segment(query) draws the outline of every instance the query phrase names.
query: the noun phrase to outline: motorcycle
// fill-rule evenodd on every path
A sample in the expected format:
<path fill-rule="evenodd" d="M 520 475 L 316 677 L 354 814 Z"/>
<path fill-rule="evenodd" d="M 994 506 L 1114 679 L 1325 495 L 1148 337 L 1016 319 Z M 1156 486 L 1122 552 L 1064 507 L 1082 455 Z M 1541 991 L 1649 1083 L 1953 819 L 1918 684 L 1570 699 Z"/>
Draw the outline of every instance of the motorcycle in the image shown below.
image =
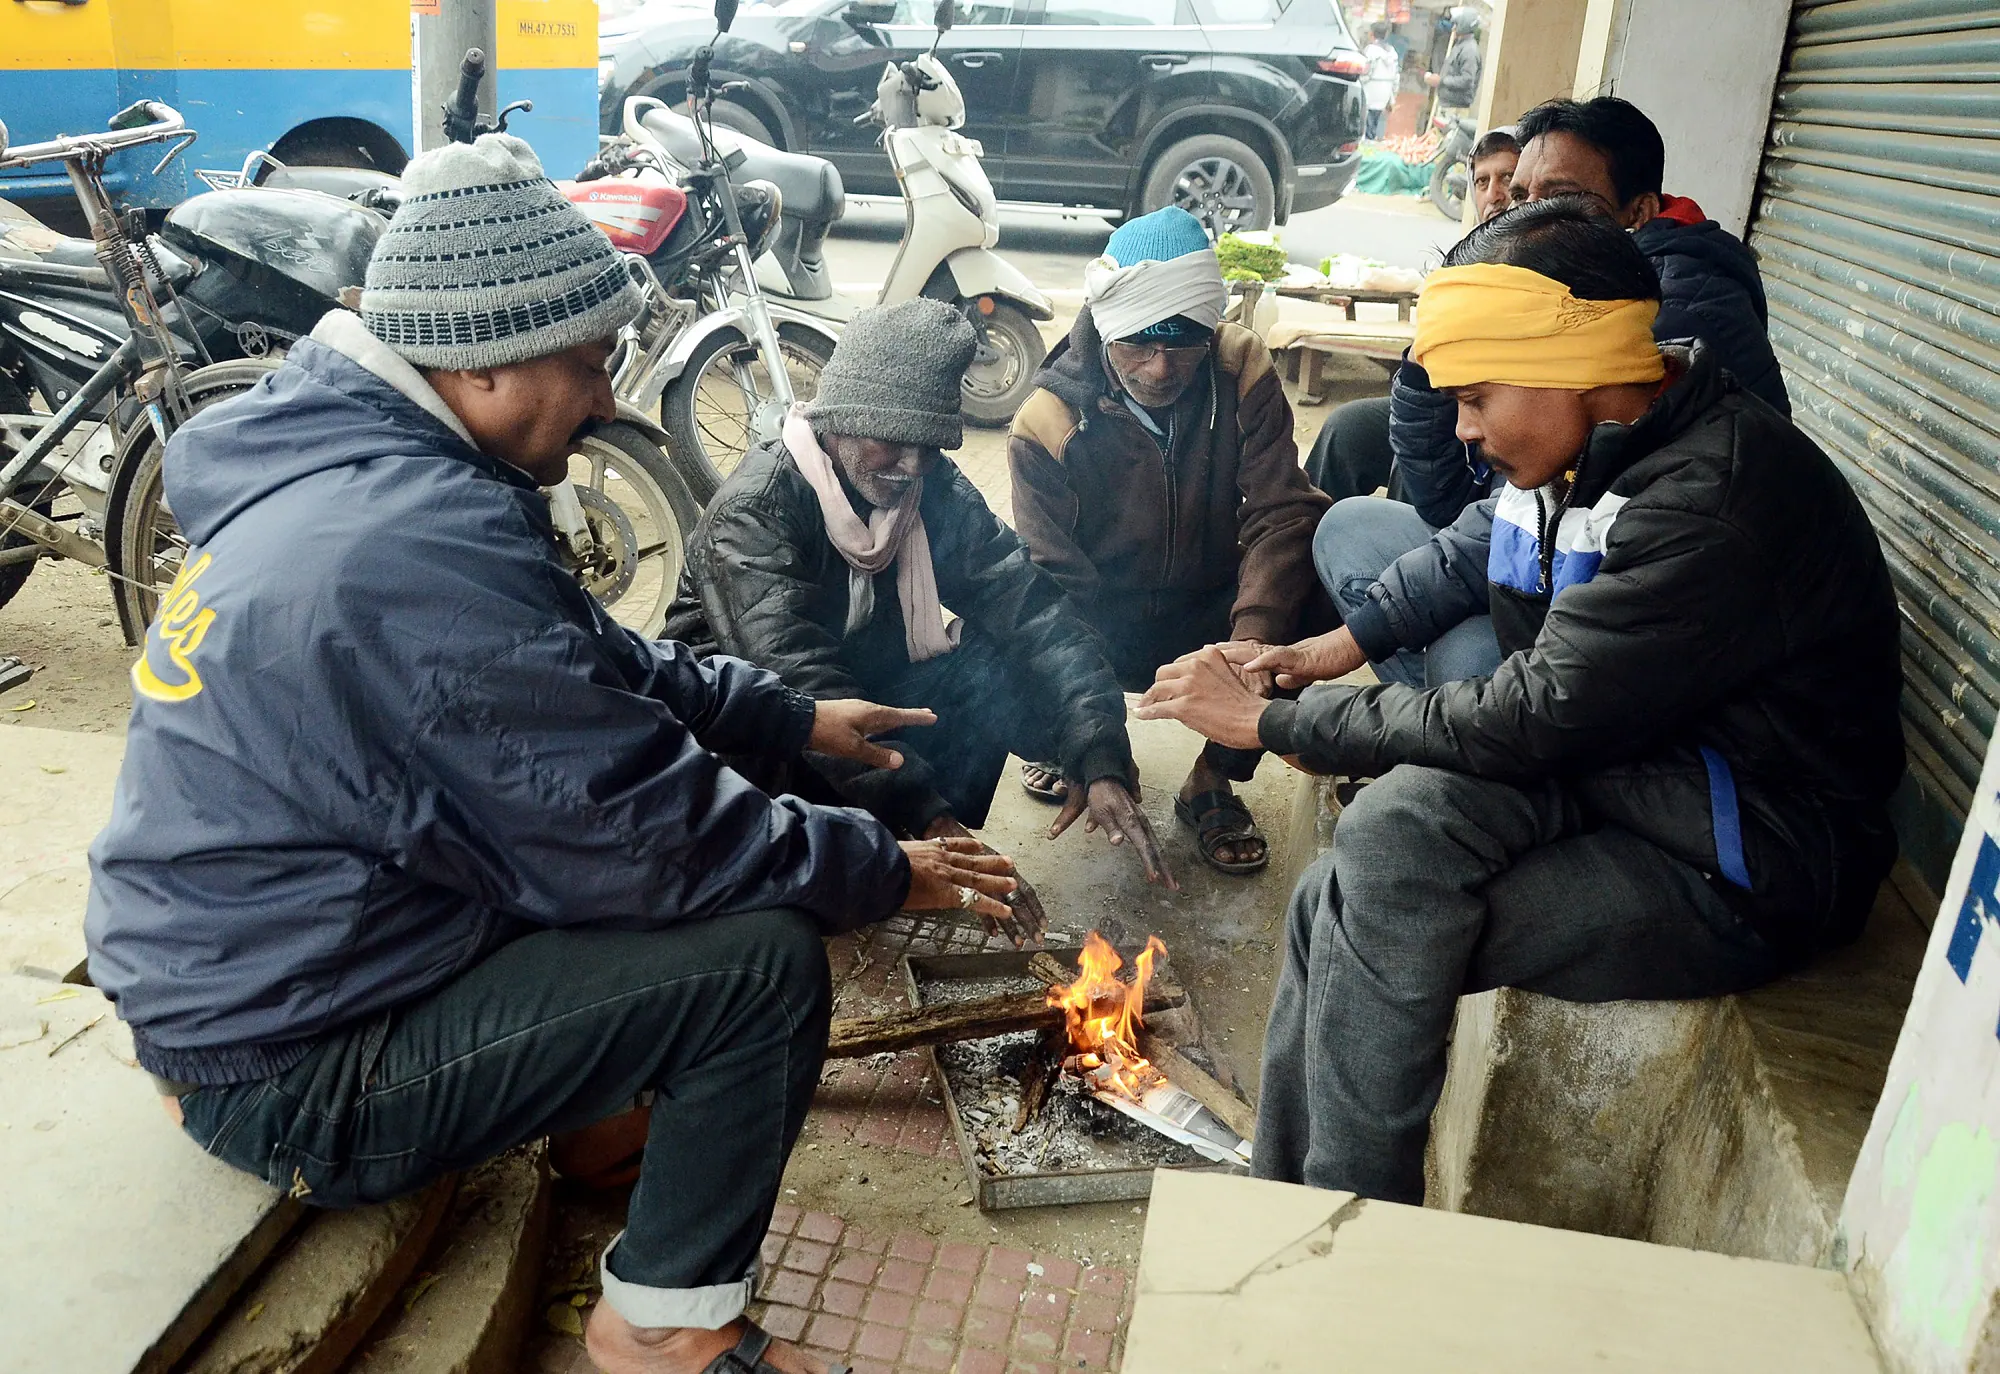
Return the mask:
<path fill-rule="evenodd" d="M 695 146 L 676 159 L 647 138 L 612 141 L 564 193 L 622 249 L 648 306 L 614 362 L 614 387 L 622 403 L 649 412 L 657 406 L 689 485 L 704 505 L 750 446 L 777 438 L 785 412 L 797 398 L 809 398 L 839 336 L 824 319 L 774 301 L 764 288 L 755 264 L 783 230 L 788 185 L 802 193 L 816 159 L 754 160 L 716 131 L 711 115 L 713 100 L 730 88 L 709 86 L 712 44 L 698 53 L 688 74 Z M 734 20 L 735 0 L 716 0 L 718 38 Z M 773 172 L 784 183 L 761 176 L 736 177 L 752 170 Z M 831 191 L 838 207 L 837 177 Z"/>
<path fill-rule="evenodd" d="M 1433 162 L 1428 190 L 1429 199 L 1439 211 L 1453 221 L 1462 221 L 1470 186 L 1470 154 L 1476 142 L 1477 128 L 1473 120 L 1446 114 L 1437 114 L 1432 124 L 1442 137 L 1442 144 Z"/>
<path fill-rule="evenodd" d="M 854 122 L 878 124 L 906 204 L 905 232 L 892 268 L 875 300 L 884 305 L 925 294 L 962 308 L 978 333 L 978 351 L 964 381 L 963 410 L 968 421 L 985 426 L 1005 426 L 1032 390 L 1032 379 L 1047 351 L 1035 322 L 1054 319 L 1052 304 L 1018 269 L 991 251 L 999 236 L 997 199 L 981 164 L 982 145 L 960 134 L 966 111 L 962 94 L 935 49 L 957 18 L 954 0 L 942 0 L 935 10 L 937 41 L 911 62 L 887 64 L 873 105 Z M 845 210 L 837 171 L 824 159 L 780 151 L 740 134 L 725 131 L 715 136 L 731 154 L 741 154 L 743 172 L 785 187 L 781 228 L 757 263 L 759 286 L 774 303 L 787 303 L 839 325 L 851 316 L 853 304 L 835 293 L 820 250 L 826 233 Z M 627 140 L 651 144 L 664 158 L 685 164 L 698 134 L 691 121 L 655 99 L 637 97 L 625 103 L 622 129 Z"/>
<path fill-rule="evenodd" d="M 132 240 L 132 258 L 147 269 L 182 380 L 180 418 L 248 389 L 330 310 L 352 302 L 397 195 L 394 180 L 367 173 L 358 201 L 288 186 L 278 163 L 254 180 L 255 153 L 233 186 L 193 197 L 170 210 L 156 236 Z M 68 402 L 135 331 L 90 242 L 57 236 L 16 208 L 0 201 L 0 458 L 53 429 L 49 417 L 32 410 L 31 396 L 52 408 Z M 571 482 L 548 490 L 568 565 L 618 618 L 649 634 L 661 629 L 678 579 L 683 536 L 699 509 L 660 448 L 665 434 L 641 414 L 621 412 L 621 420 L 581 439 Z M 138 644 L 185 550 L 165 498 L 161 475 L 166 431 L 132 424 L 136 401 L 113 384 L 44 445 L 17 483 L 37 495 L 28 505 L 46 518 L 57 503 L 74 504 L 82 547 L 101 547 L 126 640 Z M 17 519 L 0 544 L 0 604 L 18 590 L 39 556 L 80 553 L 34 542 Z M 473 115 L 456 115 L 469 134 L 500 126 L 479 123 L 472 100 L 484 59 L 474 52 L 458 98 Z M 62 157 L 58 142 L 12 153 L 42 162 Z M 137 225 L 114 215 L 106 201 L 102 210 L 123 233 Z M 116 151 L 100 138 L 69 141 Z"/>

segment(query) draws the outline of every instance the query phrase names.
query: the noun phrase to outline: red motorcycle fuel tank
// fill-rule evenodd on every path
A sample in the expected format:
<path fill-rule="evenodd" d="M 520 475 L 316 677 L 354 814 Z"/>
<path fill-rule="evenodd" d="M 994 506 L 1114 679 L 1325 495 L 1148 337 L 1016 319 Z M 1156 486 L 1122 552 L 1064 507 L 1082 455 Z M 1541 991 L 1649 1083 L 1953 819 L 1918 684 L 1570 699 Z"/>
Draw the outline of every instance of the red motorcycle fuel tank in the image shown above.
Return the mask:
<path fill-rule="evenodd" d="M 579 183 L 566 181 L 556 183 L 564 196 L 604 232 L 618 251 L 650 256 L 657 251 L 687 210 L 686 192 L 656 173 L 644 170 L 636 177 L 618 177 Z"/>

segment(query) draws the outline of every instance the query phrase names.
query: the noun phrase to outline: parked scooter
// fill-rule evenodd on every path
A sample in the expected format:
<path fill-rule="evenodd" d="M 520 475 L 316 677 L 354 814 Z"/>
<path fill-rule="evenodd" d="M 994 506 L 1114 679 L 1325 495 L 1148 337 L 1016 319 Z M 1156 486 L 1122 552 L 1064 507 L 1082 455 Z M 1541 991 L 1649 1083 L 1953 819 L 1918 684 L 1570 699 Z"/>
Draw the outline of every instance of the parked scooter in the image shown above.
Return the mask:
<path fill-rule="evenodd" d="M 765 290 L 755 264 L 780 232 L 788 197 L 783 184 L 745 173 L 768 169 L 806 198 L 810 159 L 789 157 L 789 166 L 751 157 L 712 124 L 712 101 L 727 89 L 709 86 L 712 45 L 698 53 L 688 72 L 694 146 L 670 157 L 649 137 L 608 144 L 565 194 L 624 250 L 649 305 L 615 367 L 615 386 L 621 401 L 647 412 L 657 405 L 689 485 L 704 505 L 751 445 L 775 439 L 793 399 L 811 396 L 838 335 L 823 318 L 779 304 Z M 736 0 L 716 0 L 718 38 L 733 22 Z"/>
<path fill-rule="evenodd" d="M 997 199 L 981 164 L 982 146 L 958 132 L 966 119 L 962 92 L 932 49 L 909 62 L 887 64 L 872 108 L 855 121 L 877 123 L 906 201 L 905 233 L 889 275 L 877 295 L 880 304 L 926 295 L 949 301 L 963 309 L 978 332 L 979 349 L 964 383 L 964 416 L 978 425 L 1005 426 L 1025 399 L 1047 350 L 1034 322 L 1054 318 L 1051 302 L 1019 270 L 991 251 L 999 236 Z M 729 130 L 714 135 L 721 147 L 743 157 L 742 171 L 784 187 L 784 216 L 768 252 L 757 259 L 757 281 L 767 297 L 814 313 L 838 325 L 852 314 L 853 305 L 834 291 L 819 249 L 828 229 L 845 211 L 837 172 L 824 159 L 785 153 Z M 626 139 L 651 145 L 667 158 L 685 164 L 693 137 L 690 120 L 655 99 L 640 97 L 625 102 L 623 127 Z M 942 0 L 934 13 L 939 40 L 956 22 L 954 0 Z"/>
<path fill-rule="evenodd" d="M 1435 207 L 1448 218 L 1456 222 L 1462 220 L 1470 187 L 1470 156 L 1477 139 L 1477 127 L 1471 119 L 1439 113 L 1434 118 L 1434 127 L 1442 134 L 1443 142 L 1432 164 L 1428 195 Z"/>

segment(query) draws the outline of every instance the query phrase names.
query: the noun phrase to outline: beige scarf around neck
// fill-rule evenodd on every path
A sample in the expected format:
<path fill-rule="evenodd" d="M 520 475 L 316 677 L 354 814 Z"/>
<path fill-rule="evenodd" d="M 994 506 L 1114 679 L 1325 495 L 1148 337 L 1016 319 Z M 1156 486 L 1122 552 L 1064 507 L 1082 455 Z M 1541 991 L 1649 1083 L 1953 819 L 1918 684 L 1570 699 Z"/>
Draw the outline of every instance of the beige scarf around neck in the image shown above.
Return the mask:
<path fill-rule="evenodd" d="M 872 508 L 865 526 L 854 511 L 831 457 L 823 451 L 801 405 L 795 405 L 786 418 L 782 432 L 786 447 L 817 496 L 829 539 L 849 568 L 849 603 L 844 635 L 851 635 L 871 621 L 874 607 L 874 577 L 892 563 L 896 564 L 898 596 L 910 662 L 921 662 L 950 652 L 958 646 L 963 623 L 956 618 L 945 624 L 927 534 L 920 510 L 923 482 L 915 482 L 901 502 L 891 509 Z"/>

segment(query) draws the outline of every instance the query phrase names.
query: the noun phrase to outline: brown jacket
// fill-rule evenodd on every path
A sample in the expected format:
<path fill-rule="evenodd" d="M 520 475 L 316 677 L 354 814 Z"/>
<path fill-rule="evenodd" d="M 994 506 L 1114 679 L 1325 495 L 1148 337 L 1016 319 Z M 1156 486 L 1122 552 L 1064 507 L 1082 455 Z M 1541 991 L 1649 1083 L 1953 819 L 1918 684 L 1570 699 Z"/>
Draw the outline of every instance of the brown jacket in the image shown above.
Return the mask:
<path fill-rule="evenodd" d="M 1176 412 L 1184 420 L 1170 456 L 1128 408 L 1106 374 L 1101 347 L 1087 310 L 1035 380 L 1038 386 L 1014 419 L 1009 448 L 1015 525 L 1037 563 L 1053 574 L 1093 623 L 1102 627 L 1170 615 L 1208 593 L 1235 586 L 1230 632 L 1237 638 L 1284 644 L 1292 639 L 1301 606 L 1316 584 L 1310 540 L 1330 500 L 1310 484 L 1298 463 L 1292 413 L 1267 348 L 1253 333 L 1232 324 L 1220 326 L 1209 368 L 1195 380 Z"/>

